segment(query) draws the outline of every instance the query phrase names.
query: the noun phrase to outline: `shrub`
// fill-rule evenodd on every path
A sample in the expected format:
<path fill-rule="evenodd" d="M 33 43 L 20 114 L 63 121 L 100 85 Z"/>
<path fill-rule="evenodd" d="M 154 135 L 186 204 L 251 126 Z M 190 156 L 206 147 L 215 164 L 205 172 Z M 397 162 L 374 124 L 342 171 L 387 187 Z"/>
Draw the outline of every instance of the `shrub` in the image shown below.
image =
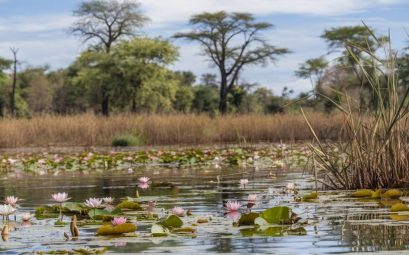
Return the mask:
<path fill-rule="evenodd" d="M 143 145 L 143 141 L 141 137 L 140 136 L 128 135 L 121 135 L 113 138 L 112 142 L 112 146 L 117 147 L 138 146 Z"/>

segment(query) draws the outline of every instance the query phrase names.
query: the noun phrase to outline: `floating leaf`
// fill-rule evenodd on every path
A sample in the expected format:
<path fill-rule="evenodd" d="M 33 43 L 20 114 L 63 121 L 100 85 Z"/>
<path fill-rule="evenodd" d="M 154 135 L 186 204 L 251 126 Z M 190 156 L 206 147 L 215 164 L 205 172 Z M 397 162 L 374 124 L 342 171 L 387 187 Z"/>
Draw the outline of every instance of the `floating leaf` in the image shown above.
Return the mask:
<path fill-rule="evenodd" d="M 408 211 L 409 211 L 409 207 L 406 205 L 402 203 L 397 203 L 393 205 L 392 206 L 390 209 L 391 212 Z"/>
<path fill-rule="evenodd" d="M 352 194 L 352 197 L 372 197 L 372 196 L 374 192 L 373 190 L 367 189 L 361 189 L 359 190 L 358 190 Z"/>
<path fill-rule="evenodd" d="M 163 226 L 158 224 L 153 224 L 151 228 L 151 230 L 152 236 L 156 237 L 167 236 L 169 234 L 169 230 Z"/>
<path fill-rule="evenodd" d="M 398 198 L 404 194 L 399 190 L 397 189 L 390 189 L 388 190 L 383 194 L 382 193 L 382 197 L 391 198 Z"/>
<path fill-rule="evenodd" d="M 291 210 L 289 207 L 283 206 L 277 206 L 279 207 L 274 207 L 266 210 L 260 213 L 260 217 L 267 221 L 270 224 L 290 224 L 292 223 L 291 216 Z"/>
<path fill-rule="evenodd" d="M 139 203 L 133 201 L 125 200 L 116 206 L 116 209 L 125 209 L 132 210 L 141 211 L 143 210 Z"/>
<path fill-rule="evenodd" d="M 314 200 L 318 198 L 318 193 L 316 192 L 312 192 L 312 193 L 304 195 L 303 198 L 304 201 Z"/>
<path fill-rule="evenodd" d="M 178 216 L 174 215 L 170 215 L 165 219 L 161 220 L 159 224 L 160 224 L 165 227 L 170 229 L 175 228 L 180 228 L 183 224 L 183 222 Z"/>
<path fill-rule="evenodd" d="M 260 214 L 258 213 L 250 212 L 252 213 L 242 214 L 238 222 L 238 226 L 247 226 L 254 225 L 255 223 L 255 219 L 259 217 Z"/>
<path fill-rule="evenodd" d="M 110 225 L 105 225 L 101 227 L 97 230 L 97 235 L 115 235 L 127 233 L 135 232 L 137 228 L 136 225 L 135 225 L 131 223 L 126 223 L 119 225 L 115 226 L 108 224 Z"/>

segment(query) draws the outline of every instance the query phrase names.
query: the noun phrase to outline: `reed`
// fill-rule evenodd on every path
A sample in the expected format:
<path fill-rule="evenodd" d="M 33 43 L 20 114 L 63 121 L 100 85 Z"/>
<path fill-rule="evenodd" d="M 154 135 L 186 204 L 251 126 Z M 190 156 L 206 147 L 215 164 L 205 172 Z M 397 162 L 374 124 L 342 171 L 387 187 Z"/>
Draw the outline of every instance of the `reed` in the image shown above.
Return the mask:
<path fill-rule="evenodd" d="M 408 101 L 409 89 L 402 92 L 399 88 L 399 67 L 396 62 L 396 53 L 389 44 L 384 50 L 384 55 L 382 59 L 368 49 L 360 48 L 370 57 L 370 63 L 363 64 L 353 52 L 348 52 L 358 63 L 362 73 L 368 81 L 376 101 L 376 111 L 359 111 L 353 110 L 351 99 L 345 93 L 346 103 L 341 105 L 334 102 L 343 115 L 343 126 L 340 132 L 345 139 L 335 144 L 329 144 L 322 142 L 306 114 L 304 115 L 316 142 L 309 145 L 312 151 L 318 177 L 325 187 L 335 189 L 387 188 L 408 186 L 409 178 L 409 148 L 407 130 L 409 107 Z"/>
<path fill-rule="evenodd" d="M 72 116 L 40 116 L 29 119 L 0 119 L 0 147 L 7 148 L 56 146 L 60 147 L 69 146 L 110 146 L 114 138 L 122 136 L 137 136 L 147 145 L 186 145 L 240 143 L 279 142 L 292 142 L 309 140 L 313 138 L 301 114 L 255 115 L 235 115 L 219 116 L 212 118 L 207 115 L 184 114 L 166 115 L 114 115 L 108 118 L 97 116 L 93 114 L 85 114 Z M 337 139 L 342 125 L 342 115 L 338 114 L 329 115 L 313 112 L 310 121 L 320 139 L 327 140 Z"/>

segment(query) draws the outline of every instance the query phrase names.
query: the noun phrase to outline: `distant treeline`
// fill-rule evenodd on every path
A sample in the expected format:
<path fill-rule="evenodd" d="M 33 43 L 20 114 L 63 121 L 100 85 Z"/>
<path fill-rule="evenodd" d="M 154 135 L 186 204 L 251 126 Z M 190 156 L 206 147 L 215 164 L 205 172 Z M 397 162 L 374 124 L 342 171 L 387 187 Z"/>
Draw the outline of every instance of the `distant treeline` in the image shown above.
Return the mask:
<path fill-rule="evenodd" d="M 374 97 L 371 93 L 369 77 L 375 75 L 382 76 L 386 70 L 379 70 L 371 61 L 367 52 L 378 52 L 390 38 L 377 34 L 372 28 L 362 25 L 331 28 L 323 32 L 321 37 L 328 43 L 328 54 L 337 50 L 340 54 L 336 61 L 327 61 L 328 56 L 319 56 L 301 63 L 295 75 L 301 78 L 310 79 L 313 86 L 311 91 L 294 96 L 289 83 L 279 95 L 275 95 L 271 90 L 257 83 L 249 83 L 240 78 L 247 66 L 263 66 L 287 54 L 292 54 L 290 49 L 275 47 L 262 36 L 273 24 L 257 21 L 252 14 L 219 12 L 194 15 L 190 21 L 191 31 L 176 34 L 172 39 L 185 39 L 202 45 L 201 52 L 214 66 L 216 74 L 209 73 L 197 78 L 190 70 L 173 71 L 168 67 L 178 59 L 178 49 L 167 39 L 140 36 L 140 31 L 148 19 L 140 10 L 140 5 L 134 1 L 100 0 L 84 1 L 74 12 L 77 21 L 70 28 L 73 35 L 88 43 L 89 47 L 67 68 L 52 71 L 46 66 L 37 67 L 23 66 L 18 58 L 18 49 L 12 49 L 14 60 L 0 58 L 0 116 L 25 117 L 41 114 L 74 114 L 92 111 L 106 115 L 122 112 L 155 113 L 274 113 L 295 111 L 301 107 L 328 112 L 334 111 L 334 103 L 341 103 L 346 100 L 344 92 L 351 97 L 353 108 L 369 110 L 376 108 Z M 399 79 L 402 88 L 409 84 L 409 53 L 398 53 Z M 384 86 L 389 81 L 385 78 L 379 86 Z"/>

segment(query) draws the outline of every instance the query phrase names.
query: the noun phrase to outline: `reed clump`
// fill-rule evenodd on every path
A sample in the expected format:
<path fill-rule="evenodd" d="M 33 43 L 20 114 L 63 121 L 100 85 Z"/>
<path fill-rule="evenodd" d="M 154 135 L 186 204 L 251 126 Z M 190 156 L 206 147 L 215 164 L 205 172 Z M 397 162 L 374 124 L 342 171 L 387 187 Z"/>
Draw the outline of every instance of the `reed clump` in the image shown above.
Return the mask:
<path fill-rule="evenodd" d="M 107 118 L 88 113 L 74 116 L 39 116 L 28 119 L 0 119 L 0 147 L 5 148 L 35 147 L 54 146 L 62 147 L 81 146 L 111 146 L 114 139 L 125 135 L 138 137 L 145 145 L 180 145 L 223 144 L 227 143 L 290 142 L 310 140 L 313 138 L 301 114 L 255 115 L 257 114 L 217 116 L 213 118 L 205 114 L 199 115 L 194 114 L 146 115 L 141 114 L 137 115 L 123 114 L 114 115 Z M 311 112 L 311 124 L 316 130 L 317 135 L 324 140 L 333 140 L 338 139 L 341 125 L 343 120 L 340 114 L 327 115 L 323 113 Z"/>
<path fill-rule="evenodd" d="M 350 50 L 350 56 L 356 60 L 372 91 L 376 105 L 376 109 L 372 111 L 365 111 L 353 109 L 351 99 L 345 93 L 346 103 L 342 105 L 334 102 L 343 115 L 344 123 L 341 133 L 345 139 L 336 144 L 327 144 L 322 142 L 316 132 L 314 127 L 310 124 L 310 129 L 315 138 L 315 142 L 309 145 L 313 152 L 313 160 L 316 167 L 316 175 L 325 187 L 335 189 L 371 189 L 401 187 L 406 187 L 409 181 L 409 149 L 407 128 L 409 108 L 408 99 L 409 91 L 407 87 L 403 93 L 399 85 L 399 67 L 396 62 L 397 54 L 391 47 L 389 41 L 384 50 L 385 57 L 380 58 L 368 49 L 359 48 L 360 51 L 365 52 L 370 59 L 364 63 Z"/>

